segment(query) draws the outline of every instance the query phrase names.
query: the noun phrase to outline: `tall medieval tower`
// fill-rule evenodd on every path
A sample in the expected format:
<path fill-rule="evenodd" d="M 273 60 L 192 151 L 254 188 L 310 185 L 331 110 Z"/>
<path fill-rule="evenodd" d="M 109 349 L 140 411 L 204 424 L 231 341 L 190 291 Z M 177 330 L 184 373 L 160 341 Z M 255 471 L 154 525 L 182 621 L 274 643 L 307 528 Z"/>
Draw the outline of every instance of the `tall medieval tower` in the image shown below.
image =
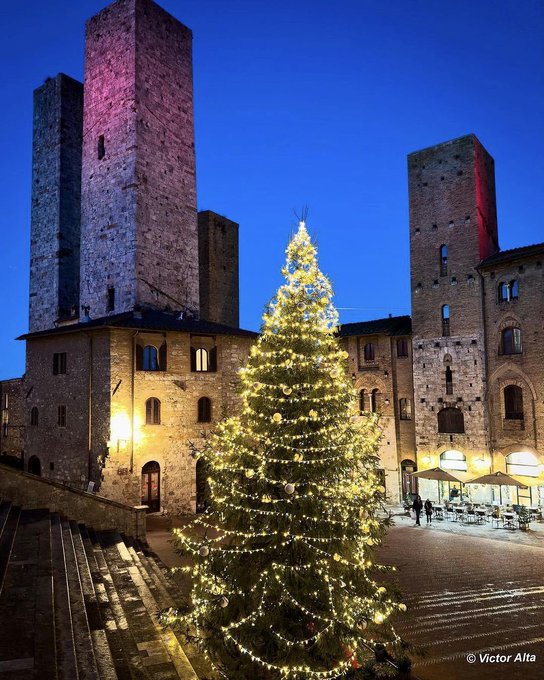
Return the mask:
<path fill-rule="evenodd" d="M 192 79 L 192 32 L 151 0 L 117 0 L 88 21 L 86 29 L 81 214 L 81 305 L 95 317 L 132 310 L 138 305 L 159 309 L 171 308 L 197 314 L 199 309 L 199 279 Z"/>
<path fill-rule="evenodd" d="M 29 331 L 33 332 L 52 328 L 57 320 L 77 313 L 79 297 L 80 204 L 83 85 L 62 73 L 49 79 L 34 92 L 31 229 L 29 318 Z"/>
<path fill-rule="evenodd" d="M 466 470 L 463 453 L 470 452 L 484 456 L 489 450 L 487 414 L 485 408 L 486 382 L 483 284 L 477 269 L 479 262 L 498 251 L 494 166 L 493 160 L 474 135 L 469 135 L 408 155 L 414 389 L 417 456 L 426 457 L 426 467 L 440 465 L 449 469 Z"/>

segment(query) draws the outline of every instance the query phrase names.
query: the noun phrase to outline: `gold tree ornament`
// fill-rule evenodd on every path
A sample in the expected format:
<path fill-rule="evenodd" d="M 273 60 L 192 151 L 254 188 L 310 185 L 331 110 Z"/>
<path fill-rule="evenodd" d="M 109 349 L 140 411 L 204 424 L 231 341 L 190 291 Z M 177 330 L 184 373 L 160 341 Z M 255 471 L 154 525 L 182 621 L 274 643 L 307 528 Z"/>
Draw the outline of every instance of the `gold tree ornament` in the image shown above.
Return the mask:
<path fill-rule="evenodd" d="M 385 644 L 392 655 L 399 640 L 389 622 L 391 612 L 402 611 L 398 596 L 379 582 L 386 567 L 375 564 L 374 547 L 382 541 L 388 522 L 378 487 L 378 450 L 380 433 L 374 413 L 351 419 L 357 411 L 357 395 L 346 373 L 346 355 L 335 334 L 338 323 L 330 282 L 318 267 L 316 248 L 302 222 L 287 248 L 283 284 L 268 305 L 259 336 L 240 375 L 242 405 L 237 415 L 222 421 L 198 452 L 207 465 L 208 507 L 182 529 L 176 529 L 175 538 L 180 555 L 194 558 L 191 593 L 175 619 L 187 630 L 195 630 L 198 643 L 220 677 L 241 680 L 331 680 L 350 676 L 355 658 L 360 665 L 374 658 L 373 646 L 378 642 Z M 212 545 L 206 560 L 199 557 L 203 534 Z"/>

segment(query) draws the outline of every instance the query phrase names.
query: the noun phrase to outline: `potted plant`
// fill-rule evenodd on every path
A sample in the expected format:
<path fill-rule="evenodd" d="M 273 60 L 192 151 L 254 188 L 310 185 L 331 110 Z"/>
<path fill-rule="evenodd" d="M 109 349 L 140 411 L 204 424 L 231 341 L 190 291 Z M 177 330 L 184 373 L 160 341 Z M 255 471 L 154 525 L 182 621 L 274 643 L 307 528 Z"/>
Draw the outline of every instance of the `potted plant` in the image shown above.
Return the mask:
<path fill-rule="evenodd" d="M 529 527 L 530 519 L 530 514 L 528 508 L 525 506 L 520 506 L 518 513 L 518 520 L 519 528 L 523 531 L 527 531 Z"/>

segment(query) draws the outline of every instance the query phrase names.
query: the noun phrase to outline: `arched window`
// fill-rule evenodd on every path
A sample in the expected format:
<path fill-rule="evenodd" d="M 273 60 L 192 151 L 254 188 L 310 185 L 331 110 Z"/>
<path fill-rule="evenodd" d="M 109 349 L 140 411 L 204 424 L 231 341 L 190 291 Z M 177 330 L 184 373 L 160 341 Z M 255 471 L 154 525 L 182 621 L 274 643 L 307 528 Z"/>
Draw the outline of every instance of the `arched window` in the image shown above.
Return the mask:
<path fill-rule="evenodd" d="M 371 404 L 370 402 L 371 410 L 374 414 L 378 411 L 379 403 L 379 390 L 376 388 L 372 390 L 371 395 Z"/>
<path fill-rule="evenodd" d="M 449 305 L 445 304 L 446 305 L 442 305 L 441 310 L 442 332 L 442 336 L 450 336 L 450 309 Z"/>
<path fill-rule="evenodd" d="M 197 420 L 201 423 L 207 423 L 211 422 L 211 400 L 207 397 L 201 397 L 198 401 L 198 406 L 197 410 L 198 412 L 198 416 Z"/>
<path fill-rule="evenodd" d="M 440 246 L 440 276 L 446 276 L 448 271 L 448 250 L 447 245 L 444 244 Z"/>
<path fill-rule="evenodd" d="M 361 389 L 359 393 L 359 408 L 360 414 L 363 414 L 367 409 L 367 397 L 365 389 Z"/>
<path fill-rule="evenodd" d="M 438 433 L 465 433 L 464 422 L 464 417 L 463 413 L 460 409 L 453 407 L 448 407 L 440 410 L 437 415 L 438 421 Z"/>
<path fill-rule="evenodd" d="M 153 397 L 146 400 L 146 425 L 157 425 L 161 423 L 161 403 L 159 399 Z"/>
<path fill-rule="evenodd" d="M 522 388 L 516 385 L 509 385 L 504 388 L 505 419 L 512 420 L 524 420 L 523 401 L 523 393 Z"/>
<path fill-rule="evenodd" d="M 397 340 L 397 357 L 407 357 L 409 356 L 408 347 L 408 340 L 405 338 L 401 338 Z"/>
<path fill-rule="evenodd" d="M 521 452 L 514 452 L 506 456 L 506 470 L 507 474 L 515 475 L 519 475 L 531 477 L 538 477 L 540 473 L 540 468 L 538 460 L 536 456 L 530 452 L 526 451 Z"/>
<path fill-rule="evenodd" d="M 443 469 L 448 470 L 467 471 L 467 467 L 466 456 L 462 452 L 455 450 L 450 450 L 443 452 L 440 456 L 440 467 Z"/>
<path fill-rule="evenodd" d="M 505 355 L 522 354 L 522 342 L 521 329 L 513 327 L 508 327 L 502 331 L 501 342 L 501 346 L 502 354 Z"/>
<path fill-rule="evenodd" d="M 30 418 L 30 422 L 31 426 L 36 426 L 36 428 L 39 424 L 39 412 L 38 408 L 35 406 L 31 408 Z"/>
<path fill-rule="evenodd" d="M 209 356 L 207 350 L 203 348 L 196 349 L 196 372 L 207 372 L 209 369 Z"/>
<path fill-rule="evenodd" d="M 373 343 L 366 343 L 364 346 L 364 359 L 366 362 L 370 362 L 375 360 L 375 348 Z"/>
<path fill-rule="evenodd" d="M 498 298 L 499 302 L 503 302 L 518 299 L 519 287 L 518 281 L 514 279 L 508 282 L 502 282 L 498 284 Z"/>

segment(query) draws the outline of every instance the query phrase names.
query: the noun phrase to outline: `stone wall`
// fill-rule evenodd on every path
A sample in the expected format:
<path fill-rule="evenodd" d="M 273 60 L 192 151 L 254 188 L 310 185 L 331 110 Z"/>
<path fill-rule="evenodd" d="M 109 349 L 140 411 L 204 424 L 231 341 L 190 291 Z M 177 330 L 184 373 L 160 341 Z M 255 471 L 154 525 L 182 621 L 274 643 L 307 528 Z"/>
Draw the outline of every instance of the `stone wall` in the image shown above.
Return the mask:
<path fill-rule="evenodd" d="M 130 310 L 139 305 L 162 309 L 166 307 L 199 312 L 199 285 L 192 87 L 192 33 L 151 0 L 118 0 L 88 21 L 86 33 L 85 67 L 84 128 L 87 132 L 83 145 L 82 196 L 81 303 L 90 307 L 91 316 L 98 317 L 110 313 Z"/>
<path fill-rule="evenodd" d="M 211 211 L 201 211 L 198 215 L 199 246 L 200 288 L 200 318 L 234 327 L 239 327 L 239 267 L 238 224 Z"/>
<path fill-rule="evenodd" d="M 22 461 L 24 458 L 24 438 L 25 424 L 24 393 L 23 378 L 15 378 L 15 379 L 0 381 L 0 455 L 14 457 Z"/>
<path fill-rule="evenodd" d="M 0 465 L 0 498 L 10 501 L 27 509 L 47 508 L 50 512 L 57 512 L 75 521 L 82 522 L 96 530 L 114 529 L 127 535 L 144 540 L 146 535 L 145 508 L 124 505 L 97 495 L 77 490 L 58 483 Z"/>
<path fill-rule="evenodd" d="M 504 456 L 515 450 L 528 450 L 544 455 L 544 245 L 539 253 L 516 257 L 515 253 L 507 260 L 481 267 L 485 291 L 486 342 L 489 379 L 488 384 L 491 443 L 497 467 L 504 470 Z M 520 386 L 523 391 L 523 420 L 505 419 L 504 388 L 511 384 Z M 520 328 L 522 336 L 522 353 L 506 355 L 501 352 L 501 331 L 508 327 Z M 500 283 L 513 281 L 517 281 L 519 289 L 518 298 L 499 302 L 498 289 Z"/>
<path fill-rule="evenodd" d="M 58 318 L 70 316 L 79 307 L 80 215 L 82 122 L 83 85 L 61 73 L 53 78 L 49 78 L 34 93 L 31 231 L 29 316 L 29 327 L 31 332 L 52 328 Z"/>

